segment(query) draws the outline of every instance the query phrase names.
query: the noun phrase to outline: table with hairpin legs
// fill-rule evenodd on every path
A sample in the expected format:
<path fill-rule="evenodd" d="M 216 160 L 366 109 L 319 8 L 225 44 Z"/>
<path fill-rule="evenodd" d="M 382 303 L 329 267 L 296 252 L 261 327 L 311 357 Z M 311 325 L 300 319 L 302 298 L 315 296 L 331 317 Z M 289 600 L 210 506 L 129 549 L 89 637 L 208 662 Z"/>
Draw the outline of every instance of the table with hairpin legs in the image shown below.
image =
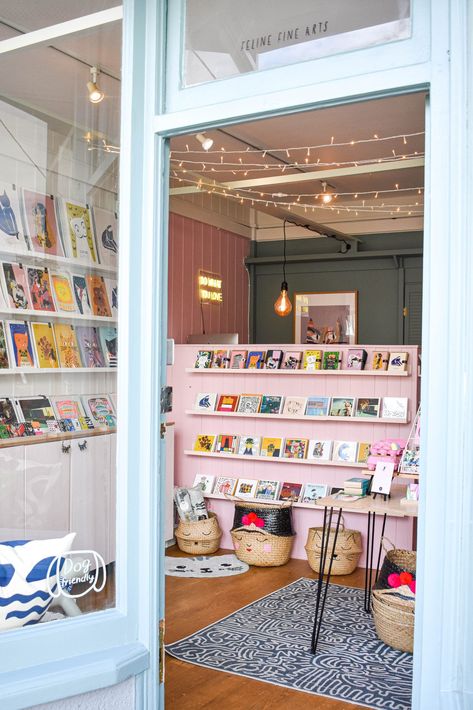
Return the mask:
<path fill-rule="evenodd" d="M 378 577 L 381 558 L 382 544 L 387 517 L 417 517 L 417 506 L 411 505 L 404 505 L 400 502 L 405 492 L 405 487 L 395 486 L 391 491 L 391 497 L 386 500 L 374 498 L 370 495 L 355 501 L 346 501 L 338 500 L 330 496 L 317 500 L 317 505 L 324 508 L 319 570 L 316 597 L 314 621 L 311 642 L 311 653 L 316 653 L 329 586 L 338 535 L 343 511 L 363 513 L 367 515 L 366 561 L 364 595 L 364 609 L 366 613 L 371 613 L 371 590 Z M 376 515 L 381 519 L 381 526 L 378 526 L 379 540 L 375 574 L 373 579 L 373 567 L 375 544 Z M 324 570 L 326 566 L 327 558 L 329 560 L 327 572 L 324 579 Z M 333 532 L 332 540 L 330 545 L 330 532 Z M 335 527 L 332 531 L 332 522 L 335 522 Z"/>

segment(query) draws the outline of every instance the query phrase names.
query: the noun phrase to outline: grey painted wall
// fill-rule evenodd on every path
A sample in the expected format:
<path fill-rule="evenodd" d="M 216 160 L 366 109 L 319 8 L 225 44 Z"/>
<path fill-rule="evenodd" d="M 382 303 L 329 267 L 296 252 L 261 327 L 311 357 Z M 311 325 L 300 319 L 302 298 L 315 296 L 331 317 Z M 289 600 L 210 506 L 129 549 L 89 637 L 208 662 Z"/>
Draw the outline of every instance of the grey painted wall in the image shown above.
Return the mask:
<path fill-rule="evenodd" d="M 422 284 L 422 256 L 407 256 L 396 258 L 389 254 L 393 251 L 409 248 L 422 249 L 422 236 L 419 232 L 408 234 L 374 235 L 360 238 L 359 252 L 386 251 L 386 256 L 366 259 L 337 259 L 325 261 L 314 260 L 287 264 L 286 271 L 291 300 L 295 292 L 340 291 L 358 290 L 358 342 L 369 344 L 390 344 L 401 343 L 420 344 L 420 321 L 416 319 L 416 328 L 409 327 L 402 315 L 402 309 L 406 302 L 407 285 Z M 278 296 L 282 277 L 282 264 L 256 264 L 249 269 L 252 286 L 250 292 L 250 331 L 254 343 L 293 343 L 293 317 L 281 318 L 275 315 L 272 305 Z M 334 253 L 339 247 L 333 239 L 306 239 L 287 242 L 287 255 L 318 254 Z M 282 241 L 254 243 L 254 257 L 282 256 Z"/>

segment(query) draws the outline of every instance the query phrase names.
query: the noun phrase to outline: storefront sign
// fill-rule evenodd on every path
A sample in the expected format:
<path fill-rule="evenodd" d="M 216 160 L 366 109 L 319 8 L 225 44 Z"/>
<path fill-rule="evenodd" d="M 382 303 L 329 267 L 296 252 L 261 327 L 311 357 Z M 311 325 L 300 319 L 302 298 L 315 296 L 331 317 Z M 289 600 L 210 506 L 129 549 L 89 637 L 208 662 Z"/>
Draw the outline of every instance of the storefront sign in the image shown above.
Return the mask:
<path fill-rule="evenodd" d="M 184 84 L 188 86 L 253 71 L 275 67 L 390 42 L 410 36 L 411 30 L 411 0 L 299 0 L 260 0 L 256 3 L 252 0 L 188 0 L 186 4 Z"/>
<path fill-rule="evenodd" d="M 223 303 L 223 283 L 220 275 L 203 271 L 199 271 L 198 279 L 199 297 L 200 302 L 204 304 L 209 303 L 218 305 Z"/>
<path fill-rule="evenodd" d="M 104 589 L 107 578 L 107 571 L 103 557 L 97 551 L 87 550 L 74 550 L 52 560 L 49 567 L 47 580 L 51 597 L 56 598 L 62 595 L 71 598 L 80 598 L 92 591 L 99 592 Z M 79 589 L 75 585 L 80 585 Z"/>

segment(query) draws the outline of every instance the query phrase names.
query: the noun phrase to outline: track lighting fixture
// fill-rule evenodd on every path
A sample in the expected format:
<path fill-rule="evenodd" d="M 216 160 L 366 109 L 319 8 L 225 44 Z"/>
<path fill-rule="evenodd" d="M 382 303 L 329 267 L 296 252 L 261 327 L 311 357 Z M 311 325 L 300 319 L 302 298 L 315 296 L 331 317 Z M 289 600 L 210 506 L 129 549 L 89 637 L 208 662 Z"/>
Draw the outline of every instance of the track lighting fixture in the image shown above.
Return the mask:
<path fill-rule="evenodd" d="M 89 94 L 89 101 L 94 104 L 99 103 L 104 99 L 104 93 L 97 84 L 97 79 L 99 72 L 97 66 L 90 67 L 90 73 L 91 79 L 87 83 L 87 87 Z"/>
<path fill-rule="evenodd" d="M 196 133 L 196 138 L 201 145 L 204 150 L 207 151 L 213 146 L 214 141 L 210 138 L 205 136 L 205 133 L 198 133 L 197 135 Z"/>

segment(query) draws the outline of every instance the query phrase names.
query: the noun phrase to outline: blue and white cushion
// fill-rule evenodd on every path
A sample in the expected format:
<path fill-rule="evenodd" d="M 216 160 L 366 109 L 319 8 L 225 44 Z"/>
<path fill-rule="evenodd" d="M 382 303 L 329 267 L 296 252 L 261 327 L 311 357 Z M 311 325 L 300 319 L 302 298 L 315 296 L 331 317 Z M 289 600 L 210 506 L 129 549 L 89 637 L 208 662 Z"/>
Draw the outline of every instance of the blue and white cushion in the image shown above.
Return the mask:
<path fill-rule="evenodd" d="M 52 600 L 51 592 L 55 591 L 57 567 L 56 559 L 70 551 L 76 533 L 70 533 L 64 537 L 46 540 L 23 540 L 0 542 L 0 631 L 31 624 L 37 623 L 46 612 Z"/>

